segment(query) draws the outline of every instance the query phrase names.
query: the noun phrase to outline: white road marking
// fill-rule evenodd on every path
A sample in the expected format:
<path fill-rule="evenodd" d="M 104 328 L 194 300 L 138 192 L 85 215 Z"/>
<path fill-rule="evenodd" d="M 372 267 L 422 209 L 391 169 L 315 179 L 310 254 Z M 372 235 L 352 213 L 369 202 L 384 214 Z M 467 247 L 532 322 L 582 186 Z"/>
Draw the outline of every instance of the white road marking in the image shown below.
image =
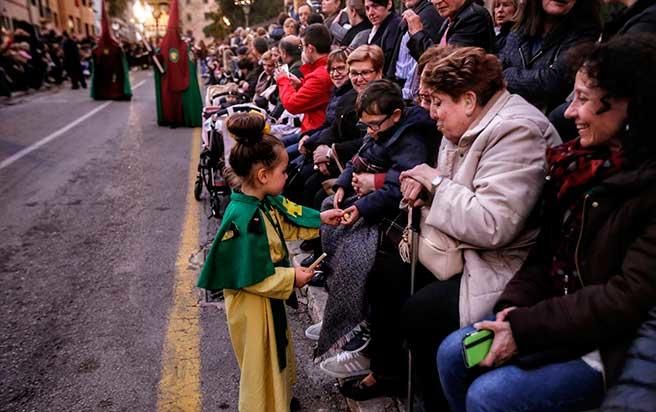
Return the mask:
<path fill-rule="evenodd" d="M 148 79 L 144 79 L 142 80 L 133 87 L 132 90 L 135 90 L 143 85 L 147 80 Z"/>
<path fill-rule="evenodd" d="M 23 149 L 6 159 L 0 162 L 0 170 L 4 169 L 20 159 L 48 143 L 57 138 L 108 106 L 112 103 L 111 101 L 105 103 L 82 116 L 68 125 L 54 132 L 37 142 Z"/>
<path fill-rule="evenodd" d="M 82 116 L 68 125 L 56 131 L 30 146 L 23 149 L 6 159 L 0 162 L 0 170 L 5 168 L 46 144 L 55 139 L 108 106 L 113 102 L 109 101 L 96 108 Z M 131 90 L 135 90 L 145 84 L 148 79 L 143 79 L 134 86 Z"/>

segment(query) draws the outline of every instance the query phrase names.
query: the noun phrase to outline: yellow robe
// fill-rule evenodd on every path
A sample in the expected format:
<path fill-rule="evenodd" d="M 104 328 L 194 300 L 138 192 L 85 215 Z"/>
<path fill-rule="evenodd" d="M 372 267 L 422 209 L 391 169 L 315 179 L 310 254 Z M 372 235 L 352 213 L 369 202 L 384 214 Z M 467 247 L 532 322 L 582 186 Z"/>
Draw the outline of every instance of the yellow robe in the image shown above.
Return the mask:
<path fill-rule="evenodd" d="M 239 394 L 239 412 L 278 412 L 289 411 L 290 402 L 292 397 L 292 387 L 296 378 L 295 362 L 290 331 L 286 331 L 288 342 L 286 354 L 287 366 L 281 372 L 278 363 L 273 318 L 268 298 L 283 299 L 289 298 L 293 290 L 295 278 L 294 268 L 276 267 L 275 273 L 258 283 L 239 290 L 224 290 L 226 314 L 233 348 L 241 371 Z M 286 240 L 312 239 L 318 237 L 320 230 L 299 227 L 292 224 L 273 208 L 269 214 L 279 222 L 283 234 Z M 284 248 L 275 229 L 268 219 L 264 219 L 271 257 L 274 264 L 284 259 Z"/>

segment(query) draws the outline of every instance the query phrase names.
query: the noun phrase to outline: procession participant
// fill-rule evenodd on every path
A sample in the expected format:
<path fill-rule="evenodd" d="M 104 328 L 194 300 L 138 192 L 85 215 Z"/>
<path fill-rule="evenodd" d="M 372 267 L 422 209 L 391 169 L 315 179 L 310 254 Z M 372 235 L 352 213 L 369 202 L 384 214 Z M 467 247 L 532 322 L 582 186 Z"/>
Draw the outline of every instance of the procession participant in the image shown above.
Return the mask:
<path fill-rule="evenodd" d="M 157 125 L 175 127 L 179 126 L 188 127 L 200 127 L 202 123 L 201 117 L 202 103 L 199 87 L 196 75 L 196 63 L 190 48 L 180 35 L 179 14 L 177 0 L 172 0 L 170 4 L 170 15 L 165 36 L 161 42 L 158 56 L 164 68 L 164 74 L 155 69 L 155 83 L 157 106 Z"/>
<path fill-rule="evenodd" d="M 319 236 L 320 223 L 336 225 L 342 217 L 342 210 L 320 212 L 292 203 L 280 195 L 285 184 L 288 156 L 282 143 L 266 131 L 264 117 L 253 113 L 238 113 L 228 119 L 227 128 L 237 141 L 231 151 L 229 161 L 234 171 L 243 181 L 240 192 L 234 192 L 199 278 L 198 287 L 211 290 L 224 289 L 225 309 L 233 348 L 241 371 L 239 403 L 239 411 L 284 411 L 290 409 L 292 384 L 295 380 L 295 361 L 283 301 L 293 296 L 293 288 L 304 286 L 312 277 L 315 271 L 302 267 L 292 267 L 284 240 L 315 238 Z"/>
<path fill-rule="evenodd" d="M 101 3 L 102 12 L 101 17 L 101 33 L 97 45 L 92 52 L 92 62 L 93 66 L 90 93 L 91 97 L 96 100 L 130 100 L 132 96 L 127 59 L 118 41 L 114 39 L 109 28 L 108 20 L 104 0 Z"/>

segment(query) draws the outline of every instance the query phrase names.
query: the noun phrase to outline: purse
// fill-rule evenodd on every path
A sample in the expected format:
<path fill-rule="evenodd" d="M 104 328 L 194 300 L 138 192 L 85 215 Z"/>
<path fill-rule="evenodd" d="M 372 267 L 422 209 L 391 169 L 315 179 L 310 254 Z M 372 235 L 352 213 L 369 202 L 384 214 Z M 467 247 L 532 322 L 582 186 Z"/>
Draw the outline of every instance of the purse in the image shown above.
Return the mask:
<path fill-rule="evenodd" d="M 462 273 L 464 266 L 463 252 L 460 247 L 461 243 L 436 228 L 425 223 L 429 212 L 428 208 L 422 206 L 421 211 L 421 218 L 419 227 L 421 231 L 418 237 L 418 261 L 435 276 L 439 280 L 446 280 L 457 274 Z M 411 253 L 411 232 L 412 208 L 409 207 L 408 224 L 404 230 L 401 241 L 399 243 L 399 250 L 402 260 L 409 264 Z"/>

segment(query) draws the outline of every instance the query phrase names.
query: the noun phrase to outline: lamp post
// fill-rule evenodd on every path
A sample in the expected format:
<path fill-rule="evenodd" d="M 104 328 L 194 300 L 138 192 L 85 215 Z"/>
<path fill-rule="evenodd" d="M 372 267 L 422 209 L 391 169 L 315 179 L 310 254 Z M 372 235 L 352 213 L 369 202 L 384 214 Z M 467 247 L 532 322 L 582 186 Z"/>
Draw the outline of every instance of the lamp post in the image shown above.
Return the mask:
<path fill-rule="evenodd" d="M 249 16 L 251 5 L 253 4 L 254 0 L 234 0 L 234 4 L 235 6 L 239 6 L 241 7 L 245 17 L 245 23 L 246 27 L 249 27 Z"/>

